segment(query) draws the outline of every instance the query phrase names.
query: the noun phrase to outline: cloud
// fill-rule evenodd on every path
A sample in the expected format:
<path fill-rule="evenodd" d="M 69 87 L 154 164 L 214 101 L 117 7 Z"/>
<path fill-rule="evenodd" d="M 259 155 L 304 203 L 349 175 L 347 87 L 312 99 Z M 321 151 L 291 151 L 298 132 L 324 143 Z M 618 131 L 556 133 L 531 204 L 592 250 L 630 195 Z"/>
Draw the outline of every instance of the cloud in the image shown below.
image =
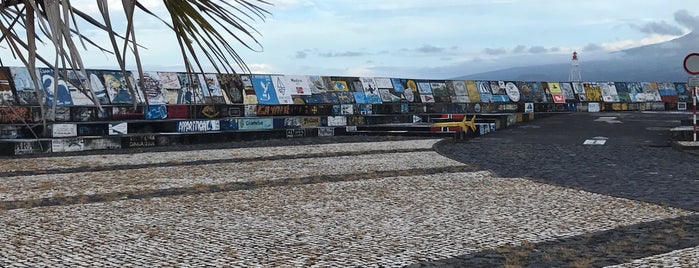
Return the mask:
<path fill-rule="evenodd" d="M 421 47 L 417 48 L 417 51 L 423 53 L 441 53 L 445 51 L 445 48 L 442 48 L 426 44 Z"/>
<path fill-rule="evenodd" d="M 682 29 L 677 26 L 671 25 L 664 21 L 660 22 L 651 22 L 639 27 L 639 30 L 644 33 L 649 34 L 672 35 L 682 35 L 683 33 Z"/>
<path fill-rule="evenodd" d="M 333 57 L 359 57 L 368 55 L 367 53 L 352 51 L 348 51 L 346 52 L 336 52 L 334 53 L 330 52 L 322 53 L 318 53 L 319 56 L 328 58 Z"/>
<path fill-rule="evenodd" d="M 485 51 L 484 52 L 489 55 L 501 55 L 506 54 L 507 51 L 505 49 L 499 48 L 496 49 L 492 48 L 487 48 L 483 50 Z"/>
<path fill-rule="evenodd" d="M 294 57 L 294 58 L 299 59 L 303 59 L 307 58 L 308 54 L 307 52 L 303 51 L 297 51 Z"/>
<path fill-rule="evenodd" d="M 674 17 L 677 22 L 681 25 L 688 28 L 693 31 L 695 30 L 699 30 L 699 17 L 691 15 L 687 10 L 683 9 L 676 12 L 675 11 Z"/>
<path fill-rule="evenodd" d="M 542 46 L 534 46 L 530 48 L 529 49 L 528 51 L 533 54 L 537 54 L 549 52 L 547 51 L 549 50 Z"/>
<path fill-rule="evenodd" d="M 512 52 L 515 53 L 521 53 L 525 51 L 526 47 L 527 46 L 521 45 L 519 45 L 515 47 Z"/>
<path fill-rule="evenodd" d="M 553 47 L 548 50 L 551 52 L 560 52 L 561 50 L 561 48 L 559 47 Z"/>
<path fill-rule="evenodd" d="M 603 50 L 604 49 L 601 45 L 591 43 L 587 45 L 583 48 L 583 51 L 587 52 L 591 52 Z"/>

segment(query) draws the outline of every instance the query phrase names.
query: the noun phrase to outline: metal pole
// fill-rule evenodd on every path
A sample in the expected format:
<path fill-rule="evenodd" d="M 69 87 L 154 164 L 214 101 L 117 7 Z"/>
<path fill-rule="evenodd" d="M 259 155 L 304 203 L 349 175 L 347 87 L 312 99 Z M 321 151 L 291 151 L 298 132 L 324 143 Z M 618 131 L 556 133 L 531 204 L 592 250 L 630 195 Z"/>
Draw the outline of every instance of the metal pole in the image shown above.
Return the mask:
<path fill-rule="evenodd" d="M 696 142 L 697 142 L 697 91 L 698 87 L 695 86 L 693 92 L 693 141 Z"/>

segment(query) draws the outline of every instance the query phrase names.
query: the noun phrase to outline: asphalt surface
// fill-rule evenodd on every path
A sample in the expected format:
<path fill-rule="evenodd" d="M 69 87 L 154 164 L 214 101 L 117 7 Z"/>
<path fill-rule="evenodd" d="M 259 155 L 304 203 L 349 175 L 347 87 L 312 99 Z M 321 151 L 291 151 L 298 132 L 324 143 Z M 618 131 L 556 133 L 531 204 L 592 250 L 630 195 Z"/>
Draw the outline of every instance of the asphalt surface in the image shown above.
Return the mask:
<path fill-rule="evenodd" d="M 689 118 L 687 113 L 657 112 L 624 112 L 620 113 L 581 113 L 563 114 L 540 119 L 465 141 L 444 140 L 436 145 L 436 151 L 455 160 L 474 165 L 479 169 L 490 170 L 501 177 L 522 177 L 545 183 L 584 190 L 597 193 L 691 210 L 699 212 L 699 156 L 692 152 L 671 148 L 669 129 L 680 125 L 680 120 Z M 699 216 L 689 216 L 676 219 L 670 219 L 619 228 L 599 233 L 567 238 L 533 245 L 515 245 L 432 262 L 416 264 L 410 267 L 497 267 L 518 256 L 528 256 L 519 263 L 526 267 L 566 267 L 574 264 L 571 260 L 588 260 L 583 267 L 600 267 L 617 264 L 699 245 Z M 560 255 L 564 248 L 568 256 Z M 597 145 L 584 145 L 588 141 Z M 674 230 L 683 230 L 678 235 Z"/>
<path fill-rule="evenodd" d="M 686 119 L 689 115 L 676 113 L 650 113 L 628 112 L 624 113 L 577 113 L 557 115 L 516 126 L 463 142 L 444 141 L 438 144 L 436 150 L 442 154 L 458 161 L 476 165 L 483 169 L 492 171 L 502 177 L 524 177 L 546 183 L 582 189 L 587 191 L 697 211 L 699 206 L 699 156 L 685 151 L 673 149 L 670 144 L 670 128 L 678 126 L 681 119 Z M 605 140 L 604 145 L 585 145 L 586 140 Z"/>

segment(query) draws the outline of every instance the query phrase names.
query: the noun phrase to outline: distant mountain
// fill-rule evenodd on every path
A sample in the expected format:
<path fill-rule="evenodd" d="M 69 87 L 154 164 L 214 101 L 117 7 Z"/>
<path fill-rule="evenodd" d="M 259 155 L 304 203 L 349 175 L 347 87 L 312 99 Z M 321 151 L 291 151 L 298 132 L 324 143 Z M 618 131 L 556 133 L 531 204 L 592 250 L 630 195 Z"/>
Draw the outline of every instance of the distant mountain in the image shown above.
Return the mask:
<path fill-rule="evenodd" d="M 661 43 L 643 46 L 611 53 L 609 60 L 585 61 L 580 61 L 581 76 L 584 81 L 649 81 L 682 82 L 687 81 L 688 75 L 682 67 L 684 57 L 690 52 L 699 52 L 699 35 L 693 32 L 679 38 Z M 504 80 L 527 81 L 568 81 L 570 71 L 570 63 L 553 64 L 517 67 L 467 75 L 454 78 L 468 80 Z"/>

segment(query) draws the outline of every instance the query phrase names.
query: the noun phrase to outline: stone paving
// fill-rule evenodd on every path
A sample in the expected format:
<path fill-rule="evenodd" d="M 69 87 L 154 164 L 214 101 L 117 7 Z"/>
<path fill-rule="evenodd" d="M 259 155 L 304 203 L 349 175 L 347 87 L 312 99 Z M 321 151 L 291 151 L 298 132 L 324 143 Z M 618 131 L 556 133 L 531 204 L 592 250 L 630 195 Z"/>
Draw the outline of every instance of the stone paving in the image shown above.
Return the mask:
<path fill-rule="evenodd" d="M 218 151 L 209 156 L 204 152 L 152 153 L 136 154 L 125 163 L 138 164 L 142 161 L 197 161 L 201 159 L 231 159 L 231 163 L 186 166 L 148 167 L 106 172 L 65 173 L 4 177 L 0 194 L 5 201 L 47 196 L 161 188 L 244 180 L 277 180 L 312 174 L 361 174 L 362 178 L 357 180 L 271 187 L 260 187 L 244 190 L 41 207 L 0 210 L 0 267 L 152 266 L 159 267 L 181 266 L 186 267 L 222 266 L 239 267 L 397 267 L 512 245 L 523 246 L 653 221 L 696 215 L 691 211 L 546 184 L 522 178 L 501 178 L 487 171 L 390 176 L 376 175 L 375 171 L 397 171 L 417 167 L 465 166 L 430 151 L 386 153 L 380 150 L 431 146 L 434 140 L 409 142 L 363 143 L 351 146 L 319 145 L 311 150 L 302 152 L 293 147 L 241 149 L 232 154 L 227 150 Z M 304 154 L 344 152 L 348 147 L 357 147 L 368 155 L 303 158 Z M 82 156 L 58 158 L 78 166 L 95 159 Z M 276 153 L 291 156 L 284 160 L 253 160 L 261 155 L 272 155 Z M 122 160 L 91 156 L 107 166 Z M 670 253 L 679 256 L 696 256 L 695 249 Z M 30 170 L 20 162 L 33 159 L 16 159 L 21 169 Z M 658 255 L 658 260 L 675 257 Z M 245 162 L 234 162 L 241 158 L 252 159 Z M 689 264 L 699 264 L 696 259 Z"/>
<path fill-rule="evenodd" d="M 663 267 L 696 267 L 699 262 L 699 247 L 695 247 L 675 251 L 642 259 L 636 260 L 630 263 L 613 266 L 608 266 L 608 268 L 615 268 L 656 267 L 660 268 Z"/>

